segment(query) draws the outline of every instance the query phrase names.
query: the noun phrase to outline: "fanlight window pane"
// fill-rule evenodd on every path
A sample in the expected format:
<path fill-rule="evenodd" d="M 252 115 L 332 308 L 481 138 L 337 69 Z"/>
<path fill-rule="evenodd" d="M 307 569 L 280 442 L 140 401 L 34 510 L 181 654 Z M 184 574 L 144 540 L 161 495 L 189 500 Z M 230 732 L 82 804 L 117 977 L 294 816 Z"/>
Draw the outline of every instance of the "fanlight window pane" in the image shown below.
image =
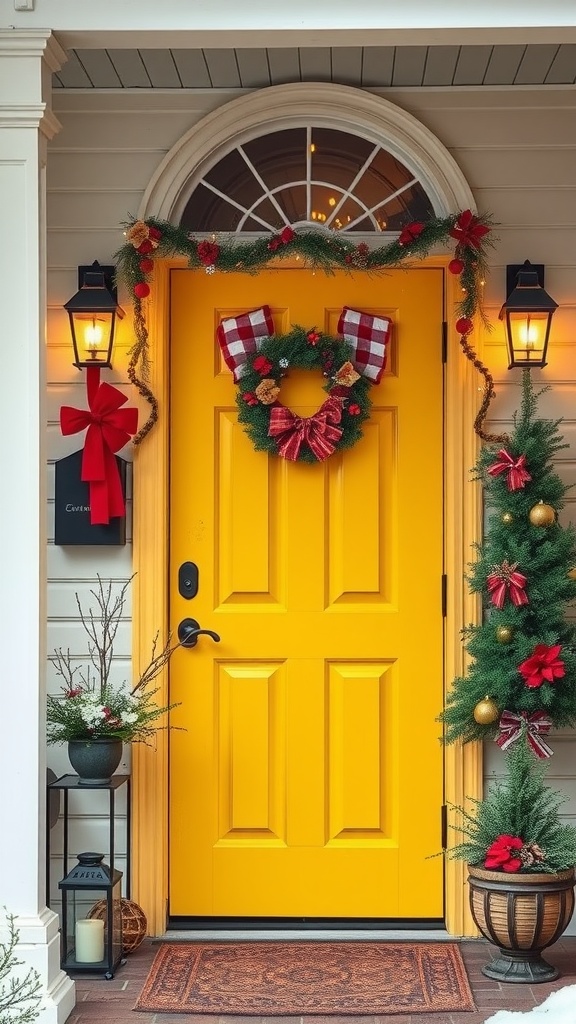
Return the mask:
<path fill-rule="evenodd" d="M 293 181 L 301 181 L 306 179 L 306 129 L 301 128 L 275 132 L 246 143 L 242 147 L 248 158 L 257 170 L 268 188 L 273 189 L 280 185 Z"/>
<path fill-rule="evenodd" d="M 373 143 L 358 136 L 351 136 L 335 129 L 313 128 L 311 134 L 311 154 L 312 178 L 319 181 L 329 181 L 349 190 L 359 170 L 377 148 Z"/>
<path fill-rule="evenodd" d="M 396 158 L 376 143 L 356 135 L 332 129 L 311 126 L 275 132 L 244 143 L 218 161 L 203 177 L 190 197 L 181 221 L 183 226 L 194 232 L 230 232 L 253 231 L 264 233 L 280 229 L 287 224 L 322 226 L 332 230 L 362 232 L 398 231 L 412 220 L 426 221 L 434 216 L 432 203 L 415 175 Z"/>

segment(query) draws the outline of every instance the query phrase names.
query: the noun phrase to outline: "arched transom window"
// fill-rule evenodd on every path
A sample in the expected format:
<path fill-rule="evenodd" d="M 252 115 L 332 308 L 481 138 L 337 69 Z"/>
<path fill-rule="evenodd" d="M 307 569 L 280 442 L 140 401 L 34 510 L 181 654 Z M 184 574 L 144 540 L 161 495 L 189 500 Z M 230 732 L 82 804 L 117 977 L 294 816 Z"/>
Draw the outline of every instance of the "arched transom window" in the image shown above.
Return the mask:
<path fill-rule="evenodd" d="M 182 226 L 196 232 L 274 232 L 287 225 L 324 227 L 333 230 L 365 233 L 374 232 L 396 232 L 412 220 L 425 221 L 435 216 L 432 203 L 415 174 L 381 145 L 358 135 L 332 128 L 307 126 L 276 131 L 239 144 L 210 168 L 198 182 L 187 203 L 181 221 Z"/>

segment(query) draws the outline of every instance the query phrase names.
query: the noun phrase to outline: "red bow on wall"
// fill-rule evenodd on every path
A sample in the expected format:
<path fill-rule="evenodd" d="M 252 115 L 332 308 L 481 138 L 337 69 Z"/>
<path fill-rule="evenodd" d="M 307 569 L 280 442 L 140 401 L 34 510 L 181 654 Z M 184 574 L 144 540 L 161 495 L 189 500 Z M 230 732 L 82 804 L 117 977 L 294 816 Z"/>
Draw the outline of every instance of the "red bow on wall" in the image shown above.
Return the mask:
<path fill-rule="evenodd" d="M 108 524 L 111 517 L 125 516 L 125 505 L 115 453 L 125 446 L 138 428 L 138 409 L 120 409 L 129 399 L 109 383 L 100 383 L 100 369 L 90 366 L 87 370 L 87 393 L 89 410 L 63 406 L 60 411 L 61 434 L 68 435 L 87 429 L 83 452 L 81 479 L 90 485 L 90 520 L 92 525 Z"/>

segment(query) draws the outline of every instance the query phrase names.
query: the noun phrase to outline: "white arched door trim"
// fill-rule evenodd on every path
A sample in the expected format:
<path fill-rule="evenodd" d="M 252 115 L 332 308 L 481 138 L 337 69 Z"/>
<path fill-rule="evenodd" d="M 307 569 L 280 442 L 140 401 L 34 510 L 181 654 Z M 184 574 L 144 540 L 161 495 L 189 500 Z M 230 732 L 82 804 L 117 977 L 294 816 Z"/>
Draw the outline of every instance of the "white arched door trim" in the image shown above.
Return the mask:
<path fill-rule="evenodd" d="M 188 199 L 202 175 L 222 157 L 237 145 L 270 132 L 301 126 L 307 122 L 319 127 L 330 127 L 359 134 L 385 148 L 413 171 L 431 200 L 436 216 L 442 217 L 463 209 L 475 210 L 475 203 L 469 186 L 456 162 L 440 141 L 415 117 L 380 96 L 355 88 L 327 83 L 295 83 L 266 88 L 232 100 L 208 114 L 172 147 L 154 174 L 143 197 L 138 214 L 143 219 L 153 216 L 179 224 Z"/>

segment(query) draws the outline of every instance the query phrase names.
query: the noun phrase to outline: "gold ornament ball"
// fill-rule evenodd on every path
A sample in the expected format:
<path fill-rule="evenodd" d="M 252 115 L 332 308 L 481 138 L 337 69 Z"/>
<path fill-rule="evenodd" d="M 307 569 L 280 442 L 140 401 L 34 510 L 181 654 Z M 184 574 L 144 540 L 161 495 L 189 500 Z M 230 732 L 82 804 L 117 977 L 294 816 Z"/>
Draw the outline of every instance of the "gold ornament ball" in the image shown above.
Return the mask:
<path fill-rule="evenodd" d="M 538 527 L 547 527 L 551 525 L 555 522 L 556 515 L 555 511 L 551 506 L 546 504 L 542 501 L 541 501 L 531 509 L 529 513 L 529 519 L 531 524 Z"/>
<path fill-rule="evenodd" d="M 483 699 L 476 704 L 473 714 L 475 720 L 478 724 L 485 725 L 491 724 L 499 718 L 499 711 L 497 706 L 493 700 L 487 694 Z"/>
<path fill-rule="evenodd" d="M 576 580 L 576 567 L 574 567 L 569 570 L 567 574 L 568 578 L 572 580 Z"/>
<path fill-rule="evenodd" d="M 514 515 L 510 512 L 504 512 L 501 517 L 502 522 L 506 525 L 510 525 L 514 520 Z"/>
<path fill-rule="evenodd" d="M 501 625 L 496 628 L 496 638 L 499 643 L 505 644 L 510 642 L 512 638 L 513 634 L 513 627 L 506 625 Z"/>

